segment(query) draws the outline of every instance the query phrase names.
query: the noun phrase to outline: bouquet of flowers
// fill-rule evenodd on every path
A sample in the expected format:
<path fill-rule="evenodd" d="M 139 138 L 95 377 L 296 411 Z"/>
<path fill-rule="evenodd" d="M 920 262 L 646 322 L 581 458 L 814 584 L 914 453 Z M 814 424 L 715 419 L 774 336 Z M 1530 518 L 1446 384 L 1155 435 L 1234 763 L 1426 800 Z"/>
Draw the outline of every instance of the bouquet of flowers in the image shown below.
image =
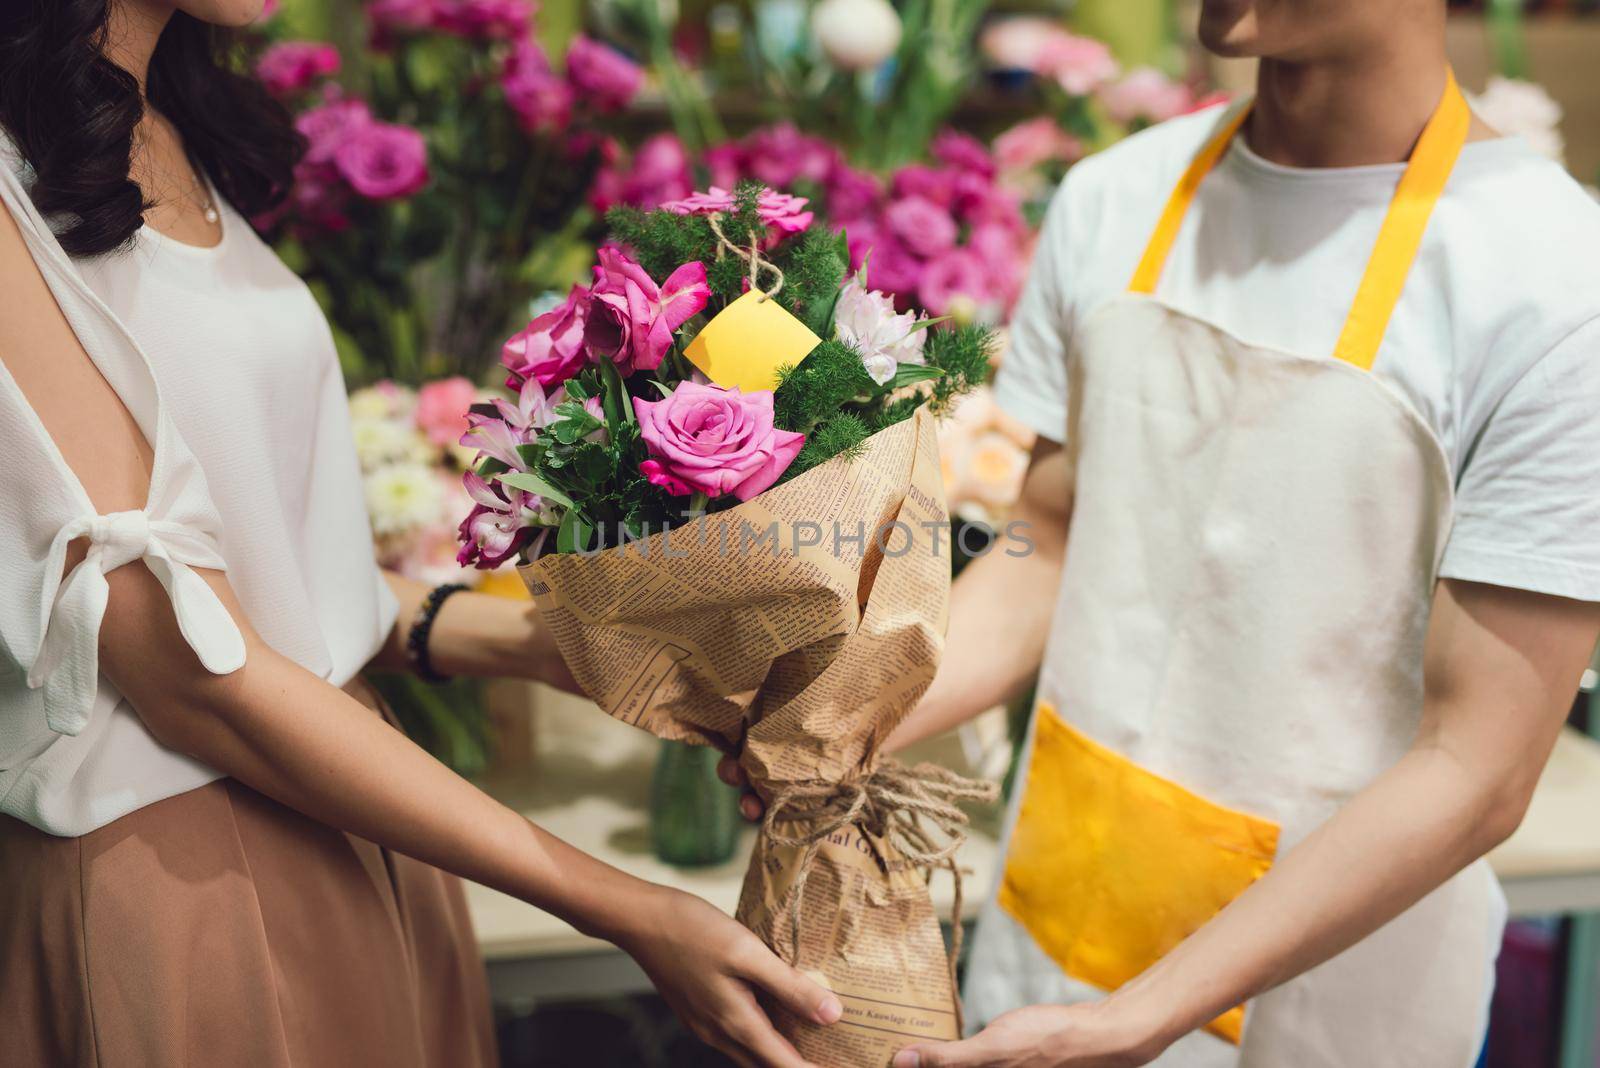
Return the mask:
<path fill-rule="evenodd" d="M 769 806 L 737 915 L 797 967 L 821 973 L 847 1006 L 844 1023 L 825 1031 L 788 1017 L 778 1024 L 812 1062 L 842 1066 L 885 1062 L 907 1038 L 956 1038 L 959 1030 L 953 975 L 926 887 L 933 868 L 952 869 L 966 819 L 957 801 L 993 797 L 993 789 L 928 765 L 909 769 L 880 757 L 880 745 L 929 685 L 942 648 L 950 575 L 948 530 L 933 417 L 985 378 L 990 334 L 900 310 L 849 267 L 845 240 L 813 222 L 805 201 L 749 182 L 731 192 L 698 193 L 648 213 L 621 208 L 611 214 L 616 243 L 601 249 L 593 283 L 507 341 L 503 356 L 517 398 L 474 408 L 465 441 L 481 451 L 465 482 L 476 503 L 462 525 L 462 561 L 488 567 L 513 558 L 580 685 L 608 713 L 660 736 L 734 752 Z"/>

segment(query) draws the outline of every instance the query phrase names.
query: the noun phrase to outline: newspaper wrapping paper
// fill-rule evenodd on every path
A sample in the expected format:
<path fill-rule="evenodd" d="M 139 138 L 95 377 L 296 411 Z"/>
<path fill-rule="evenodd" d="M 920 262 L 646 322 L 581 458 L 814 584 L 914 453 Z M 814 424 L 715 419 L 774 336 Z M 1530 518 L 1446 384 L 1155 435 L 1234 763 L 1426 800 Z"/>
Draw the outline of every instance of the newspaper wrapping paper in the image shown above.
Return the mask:
<path fill-rule="evenodd" d="M 863 778 L 877 766 L 882 743 L 928 688 L 944 645 L 950 581 L 949 535 L 933 416 L 921 412 L 871 437 L 855 460 L 838 457 L 735 508 L 701 517 L 684 527 L 601 553 L 548 555 L 522 567 L 521 573 L 579 684 L 609 715 L 663 737 L 737 752 L 757 792 L 770 799 L 789 785 Z M 897 1050 L 916 1040 L 959 1038 L 956 997 L 925 871 L 909 863 L 888 838 L 856 823 L 822 840 L 803 883 L 797 966 L 833 990 L 846 1008 L 842 1022 L 826 1029 L 777 1011 L 774 1022 L 808 1060 L 825 1068 L 884 1068 Z M 747 873 L 736 917 L 788 960 L 796 944 L 790 913 L 803 847 L 781 846 L 760 835 Z"/>

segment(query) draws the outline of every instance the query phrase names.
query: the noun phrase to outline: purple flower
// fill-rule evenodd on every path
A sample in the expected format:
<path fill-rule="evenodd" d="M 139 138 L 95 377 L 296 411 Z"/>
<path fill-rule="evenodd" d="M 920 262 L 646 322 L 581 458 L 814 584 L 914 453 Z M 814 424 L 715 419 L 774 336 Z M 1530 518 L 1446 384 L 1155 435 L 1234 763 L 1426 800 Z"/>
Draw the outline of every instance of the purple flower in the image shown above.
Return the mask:
<path fill-rule="evenodd" d="M 318 79 L 336 73 L 340 68 L 340 55 L 332 45 L 314 42 L 284 42 L 267 47 L 257 62 L 256 74 L 268 91 L 279 98 L 305 90 Z"/>
<path fill-rule="evenodd" d="M 982 142 L 967 134 L 948 129 L 936 136 L 931 146 L 931 153 L 936 160 L 958 170 L 972 173 L 987 179 L 993 177 L 996 172 L 996 164 L 989 150 Z"/>
<path fill-rule="evenodd" d="M 538 495 L 487 481 L 471 470 L 463 474 L 463 484 L 475 505 L 457 529 L 462 545 L 456 560 L 461 567 L 472 566 L 486 570 L 496 568 L 532 544 L 543 528 L 547 531 L 553 518 L 552 511 Z"/>
<path fill-rule="evenodd" d="M 523 38 L 514 45 L 502 68 L 500 83 L 508 104 L 517 115 L 520 125 L 530 133 L 560 132 L 566 128 L 570 120 L 574 99 L 573 88 L 553 71 L 543 50 L 534 40 Z"/>
<path fill-rule="evenodd" d="M 598 354 L 612 359 L 624 375 L 656 369 L 672 345 L 672 332 L 705 307 L 710 293 L 704 265 L 696 260 L 681 266 L 659 287 L 638 264 L 613 245 L 600 248 L 585 336 L 588 344 Z"/>
<path fill-rule="evenodd" d="M 337 150 L 358 131 L 372 123 L 372 116 L 365 102 L 351 97 L 332 100 L 307 110 L 296 118 L 295 127 L 307 140 L 307 151 L 303 162 L 313 165 L 332 163 Z"/>
<path fill-rule="evenodd" d="M 814 213 L 806 210 L 808 199 L 780 193 L 768 188 L 761 191 L 757 198 L 757 213 L 763 222 L 781 234 L 791 234 L 804 231 L 813 221 Z M 661 204 L 660 209 L 681 215 L 698 215 L 721 214 L 733 211 L 735 206 L 735 194 L 725 189 L 713 185 L 706 193 L 698 192 L 681 199 Z"/>
<path fill-rule="evenodd" d="M 429 176 L 426 144 L 420 132 L 408 126 L 370 121 L 354 131 L 335 151 L 334 162 L 340 175 L 361 195 L 371 200 L 388 200 L 405 198 L 419 191 L 427 184 Z"/>
<path fill-rule="evenodd" d="M 633 398 L 641 434 L 651 455 L 639 468 L 649 481 L 678 496 L 701 492 L 713 498 L 731 493 L 741 501 L 748 501 L 774 484 L 795 458 L 804 442 L 804 435 L 777 429 L 773 423 L 773 396 L 770 389 L 744 393 L 739 390 L 682 381 L 672 394 L 657 403 Z"/>
<path fill-rule="evenodd" d="M 629 58 L 614 48 L 580 34 L 571 41 L 566 58 L 568 79 L 576 91 L 599 110 L 619 110 L 629 103 L 642 85 L 644 77 L 643 70 Z"/>
<path fill-rule="evenodd" d="M 884 216 L 888 230 L 914 253 L 926 259 L 935 257 L 954 246 L 958 235 L 957 223 L 943 207 L 919 196 L 909 196 L 891 203 Z"/>
<path fill-rule="evenodd" d="M 504 344 L 501 360 L 510 373 L 506 383 L 509 388 L 518 389 L 530 378 L 546 388 L 563 383 L 577 374 L 592 361 L 584 340 L 585 326 L 590 304 L 590 291 L 585 286 L 574 286 L 563 304 L 535 318 Z"/>

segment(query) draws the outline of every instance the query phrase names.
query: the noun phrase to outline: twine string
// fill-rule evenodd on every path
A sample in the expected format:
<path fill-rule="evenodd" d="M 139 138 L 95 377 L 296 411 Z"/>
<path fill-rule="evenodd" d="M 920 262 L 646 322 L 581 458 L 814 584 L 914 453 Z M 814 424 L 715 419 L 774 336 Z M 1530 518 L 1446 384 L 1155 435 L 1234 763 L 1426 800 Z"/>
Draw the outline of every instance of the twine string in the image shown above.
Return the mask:
<path fill-rule="evenodd" d="M 771 299 L 782 289 L 786 279 L 783 271 L 774 263 L 763 256 L 760 249 L 760 232 L 753 233 L 749 248 L 745 249 L 737 245 L 727 237 L 720 224 L 722 213 L 713 213 L 705 217 L 718 241 L 718 258 L 725 250 L 745 260 L 749 266 L 749 281 L 751 289 L 761 294 L 761 300 Z M 762 269 L 768 272 L 775 278 L 771 290 L 761 288 L 759 279 Z"/>
<path fill-rule="evenodd" d="M 956 975 L 963 939 L 963 870 L 954 859 L 965 841 L 969 818 L 959 802 L 992 803 L 999 795 L 994 783 L 966 778 L 938 765 L 925 762 L 911 767 L 889 760 L 864 778 L 847 782 L 810 781 L 786 784 L 769 801 L 762 831 L 772 844 L 803 849 L 789 898 L 790 964 L 799 964 L 801 904 L 809 875 L 822 842 L 834 833 L 853 824 L 886 841 L 914 868 L 930 876 L 936 868 L 950 871 L 955 890 L 951 918 L 952 938 L 946 961 L 953 990 L 958 1031 L 964 1026 Z"/>

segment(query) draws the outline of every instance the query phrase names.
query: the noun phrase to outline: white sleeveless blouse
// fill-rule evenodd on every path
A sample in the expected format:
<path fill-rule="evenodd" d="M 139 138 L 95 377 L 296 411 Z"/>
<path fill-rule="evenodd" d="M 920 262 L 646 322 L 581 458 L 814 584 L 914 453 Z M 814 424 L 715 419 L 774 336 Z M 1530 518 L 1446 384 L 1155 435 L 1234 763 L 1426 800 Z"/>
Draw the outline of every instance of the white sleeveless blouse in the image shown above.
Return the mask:
<path fill-rule="evenodd" d="M 106 598 L 105 571 L 142 560 L 166 587 L 183 634 L 206 669 L 225 674 L 244 663 L 239 630 L 193 567 L 224 569 L 252 626 L 271 647 L 337 686 L 354 676 L 378 649 L 394 624 L 398 608 L 375 562 L 342 379 L 329 327 L 308 290 L 230 207 L 218 200 L 224 237 L 213 249 L 185 245 L 145 229 L 128 250 L 76 262 L 67 257 L 24 192 L 26 171 L 9 142 L 0 135 L 0 199 L 18 222 L 31 252 L 81 343 L 155 447 L 150 498 L 144 510 L 99 516 L 10 374 L 0 365 L 0 493 L 8 504 L 0 521 L 0 811 L 55 835 L 81 835 L 142 806 L 204 785 L 222 774 L 159 745 L 97 668 L 98 633 Z M 67 543 L 87 535 L 91 553 L 62 581 Z"/>

